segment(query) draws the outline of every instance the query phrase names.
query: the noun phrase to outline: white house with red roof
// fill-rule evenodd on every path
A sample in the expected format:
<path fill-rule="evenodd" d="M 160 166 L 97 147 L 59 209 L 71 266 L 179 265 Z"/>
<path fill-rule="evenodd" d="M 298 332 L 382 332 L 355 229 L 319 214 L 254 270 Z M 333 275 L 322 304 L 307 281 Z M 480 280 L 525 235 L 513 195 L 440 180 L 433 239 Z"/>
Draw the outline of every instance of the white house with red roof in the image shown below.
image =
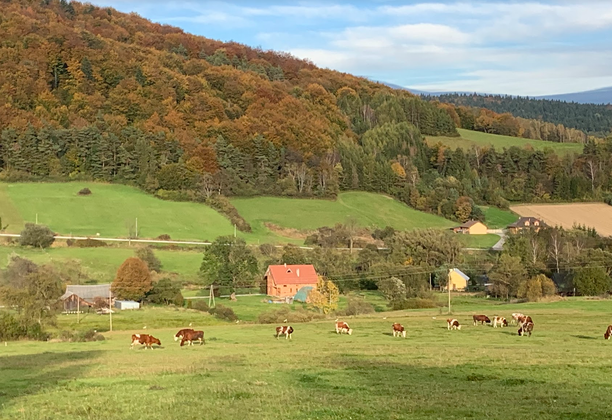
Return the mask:
<path fill-rule="evenodd" d="M 267 295 L 277 297 L 293 297 L 303 287 L 311 287 L 316 289 L 318 281 L 318 276 L 313 265 L 270 265 L 266 271 L 265 276 Z"/>

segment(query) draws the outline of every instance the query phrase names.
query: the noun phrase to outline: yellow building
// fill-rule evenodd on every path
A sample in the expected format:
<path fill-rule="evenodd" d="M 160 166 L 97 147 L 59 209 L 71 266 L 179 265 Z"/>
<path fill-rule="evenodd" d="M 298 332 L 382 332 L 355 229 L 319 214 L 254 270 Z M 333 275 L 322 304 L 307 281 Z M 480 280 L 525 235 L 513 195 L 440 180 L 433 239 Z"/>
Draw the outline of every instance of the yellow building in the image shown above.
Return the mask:
<path fill-rule="evenodd" d="M 454 268 L 450 269 L 448 274 L 449 282 L 452 291 L 464 291 L 467 289 L 469 277 L 464 273 L 458 269 Z M 446 287 L 445 290 L 449 290 Z"/>
<path fill-rule="evenodd" d="M 487 226 L 481 222 L 476 220 L 472 220 L 452 229 L 456 233 L 468 234 L 477 235 L 482 235 L 487 234 Z"/>

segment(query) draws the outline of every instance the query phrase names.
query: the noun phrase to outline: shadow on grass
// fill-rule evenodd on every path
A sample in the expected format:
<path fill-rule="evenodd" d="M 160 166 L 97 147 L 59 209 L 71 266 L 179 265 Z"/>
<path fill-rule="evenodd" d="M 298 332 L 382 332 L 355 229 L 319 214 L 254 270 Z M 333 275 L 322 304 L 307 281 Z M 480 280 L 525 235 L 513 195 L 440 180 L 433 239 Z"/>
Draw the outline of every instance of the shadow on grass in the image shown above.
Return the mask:
<path fill-rule="evenodd" d="M 594 340 L 598 339 L 598 337 L 582 335 L 572 335 L 572 337 L 580 339 L 590 340 Z"/>
<path fill-rule="evenodd" d="M 0 403 L 0 407 L 8 403 L 13 399 L 45 391 L 58 386 L 62 383 L 81 377 L 93 361 L 105 352 L 98 350 L 78 352 L 45 352 L 36 354 L 5 356 L 0 358 Z"/>

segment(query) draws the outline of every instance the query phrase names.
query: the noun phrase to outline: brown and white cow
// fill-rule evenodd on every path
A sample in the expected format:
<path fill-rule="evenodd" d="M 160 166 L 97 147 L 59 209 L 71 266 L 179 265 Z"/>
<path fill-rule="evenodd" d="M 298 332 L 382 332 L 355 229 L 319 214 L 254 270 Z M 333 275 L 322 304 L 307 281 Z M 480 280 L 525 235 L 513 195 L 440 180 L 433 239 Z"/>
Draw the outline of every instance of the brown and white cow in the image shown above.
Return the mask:
<path fill-rule="evenodd" d="M 353 330 L 352 330 L 346 322 L 340 321 L 335 323 L 335 327 L 337 335 L 338 334 L 346 333 L 351 336 Z"/>
<path fill-rule="evenodd" d="M 394 323 L 392 326 L 392 330 L 394 338 L 395 337 L 402 337 L 406 338 L 406 331 L 403 325 L 398 323 Z"/>
<path fill-rule="evenodd" d="M 523 318 L 523 320 L 526 316 L 524 314 L 520 313 L 512 313 L 512 323 L 516 325 L 518 324 L 519 320 L 519 319 Z"/>
<path fill-rule="evenodd" d="M 474 325 L 477 325 L 477 322 L 481 322 L 481 325 L 485 323 L 490 324 L 491 322 L 491 320 L 485 315 L 473 315 L 473 321 Z"/>
<path fill-rule="evenodd" d="M 447 319 L 447 326 L 448 330 L 454 329 L 459 330 L 461 329 L 461 326 L 457 319 Z"/>
<path fill-rule="evenodd" d="M 292 334 L 295 330 L 290 326 L 280 326 L 276 327 L 276 335 L 277 339 L 278 339 L 280 335 L 285 335 L 287 339 L 291 339 Z"/>
<path fill-rule="evenodd" d="M 533 322 L 532 318 L 530 316 L 522 315 L 524 314 L 519 314 L 517 321 L 519 326 L 524 323 L 529 322 Z"/>
<path fill-rule="evenodd" d="M 607 341 L 608 340 L 611 338 L 612 334 L 612 325 L 609 325 L 607 328 L 606 332 L 604 333 L 604 337 Z"/>
<path fill-rule="evenodd" d="M 521 324 L 518 333 L 519 336 L 523 336 L 527 334 L 531 336 L 533 330 L 534 324 L 533 322 L 529 321 L 530 322 L 525 322 Z"/>
<path fill-rule="evenodd" d="M 150 335 L 146 334 L 133 334 L 132 337 L 132 343 L 130 348 L 134 348 L 132 347 L 137 344 L 144 345 L 146 350 L 146 348 L 153 349 L 152 344 L 156 344 L 161 347 L 161 341 L 158 339 Z"/>
<path fill-rule="evenodd" d="M 180 346 L 183 346 L 187 341 L 189 345 L 193 345 L 193 341 L 199 341 L 200 345 L 205 344 L 204 335 L 204 331 L 199 331 L 192 330 L 188 331 L 185 331 L 182 336 L 181 338 L 181 342 Z"/>
<path fill-rule="evenodd" d="M 177 332 L 174 337 L 174 341 L 182 340 L 182 339 L 186 332 L 190 332 L 195 330 L 189 328 L 187 329 L 182 329 Z"/>
<path fill-rule="evenodd" d="M 500 328 L 503 328 L 505 326 L 509 326 L 507 321 L 504 317 L 500 317 L 496 316 L 493 319 L 493 327 L 496 328 L 499 324 Z"/>

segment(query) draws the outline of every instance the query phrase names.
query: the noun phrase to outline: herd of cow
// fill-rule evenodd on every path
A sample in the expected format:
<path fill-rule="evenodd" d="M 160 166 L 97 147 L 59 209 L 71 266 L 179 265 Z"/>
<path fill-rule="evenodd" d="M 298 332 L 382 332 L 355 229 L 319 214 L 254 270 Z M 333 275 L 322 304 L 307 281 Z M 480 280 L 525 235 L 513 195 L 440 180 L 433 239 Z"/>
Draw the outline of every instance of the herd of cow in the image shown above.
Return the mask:
<path fill-rule="evenodd" d="M 203 331 L 196 331 L 192 329 L 181 329 L 174 336 L 175 341 L 181 340 L 180 347 L 185 344 L 192 345 L 194 341 L 199 341 L 200 345 L 205 343 Z M 513 313 L 511 323 L 519 326 L 518 333 L 519 336 L 531 335 L 534 327 L 534 323 L 531 317 L 520 313 Z M 485 315 L 473 315 L 473 323 L 475 327 L 478 324 L 492 324 L 493 328 L 503 328 L 509 325 L 506 318 L 497 316 L 493 317 L 493 321 Z M 153 336 L 146 334 L 133 334 L 131 348 L 137 345 L 143 345 L 151 350 L 154 343 L 161 347 L 161 341 Z M 294 331 L 292 326 L 284 325 L 276 327 L 276 339 L 284 335 L 286 339 L 291 339 Z M 351 335 L 353 331 L 346 322 L 336 320 L 335 327 L 336 334 L 341 334 L 345 333 Z M 406 331 L 403 325 L 395 322 L 392 326 L 392 333 L 394 337 L 402 337 L 406 338 Z M 461 325 L 457 319 L 447 319 L 447 326 L 448 330 L 461 330 Z M 605 340 L 609 340 L 612 336 L 612 325 L 609 325 L 604 335 Z"/>

